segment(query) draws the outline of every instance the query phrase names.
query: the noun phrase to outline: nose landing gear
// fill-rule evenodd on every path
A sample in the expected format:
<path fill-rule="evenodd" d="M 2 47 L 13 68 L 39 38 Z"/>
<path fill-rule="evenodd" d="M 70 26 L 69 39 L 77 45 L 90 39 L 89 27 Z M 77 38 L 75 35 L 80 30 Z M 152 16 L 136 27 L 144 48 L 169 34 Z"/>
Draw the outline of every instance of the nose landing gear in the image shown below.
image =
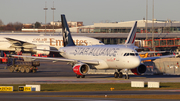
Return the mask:
<path fill-rule="evenodd" d="M 130 70 L 126 69 L 125 68 L 126 76 L 125 74 L 125 79 L 129 79 L 128 71 Z"/>

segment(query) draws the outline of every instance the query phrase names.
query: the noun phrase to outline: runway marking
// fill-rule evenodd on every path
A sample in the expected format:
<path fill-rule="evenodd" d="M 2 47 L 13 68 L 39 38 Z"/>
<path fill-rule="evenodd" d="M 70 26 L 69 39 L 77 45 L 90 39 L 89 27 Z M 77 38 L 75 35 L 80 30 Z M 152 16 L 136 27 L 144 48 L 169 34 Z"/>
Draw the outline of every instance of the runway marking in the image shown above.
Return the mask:
<path fill-rule="evenodd" d="M 137 79 L 146 79 L 146 77 L 131 77 L 130 79 L 120 78 L 107 78 L 107 80 L 124 80 Z"/>
<path fill-rule="evenodd" d="M 127 83 L 131 82 L 127 80 L 128 81 L 124 80 L 115 80 L 117 81 L 111 80 L 101 80 L 97 81 L 96 80 L 94 81 L 90 81 L 92 80 L 88 81 L 90 80 L 86 81 L 82 80 L 84 81 L 78 80 L 41 80 L 39 81 L 31 81 L 33 82 L 37 82 L 41 83 L 39 82 L 43 83 L 47 82 L 52 83 L 56 83 L 54 82 L 59 83 Z"/>
<path fill-rule="evenodd" d="M 84 81 L 74 80 L 76 81 L 70 80 L 43 80 L 41 81 L 32 81 L 35 82 L 94 82 L 92 81 Z"/>

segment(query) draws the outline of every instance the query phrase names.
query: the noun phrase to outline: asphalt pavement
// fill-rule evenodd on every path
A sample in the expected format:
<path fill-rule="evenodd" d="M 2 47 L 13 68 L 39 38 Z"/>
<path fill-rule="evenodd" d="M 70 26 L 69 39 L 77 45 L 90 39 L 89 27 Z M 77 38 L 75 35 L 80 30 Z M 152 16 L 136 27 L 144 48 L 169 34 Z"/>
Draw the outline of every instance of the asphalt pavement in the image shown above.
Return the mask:
<path fill-rule="evenodd" d="M 142 81 L 146 82 L 150 81 L 165 82 L 180 82 L 180 76 L 178 75 L 146 75 L 140 76 L 130 75 L 130 79 L 128 80 L 127 80 L 123 78 L 114 78 L 113 75 L 105 74 L 99 74 L 93 75 L 91 74 L 86 76 L 86 78 L 76 78 L 75 74 L 72 70 L 71 66 L 66 64 L 66 62 L 59 62 L 55 63 L 49 62 L 41 62 L 41 66 L 38 69 L 37 73 L 19 73 L 17 72 L 13 73 L 9 72 L 9 70 L 5 68 L 7 66 L 4 64 L 0 64 L 0 84 L 41 84 L 46 83 L 44 84 L 53 83 L 60 84 L 65 83 L 65 84 L 69 83 L 73 84 L 74 83 L 129 83 L 132 81 Z M 41 101 L 39 100 L 46 101 L 76 101 L 85 101 L 83 100 L 92 101 L 143 101 L 145 100 L 148 101 L 170 101 L 167 99 L 131 99 L 119 98 L 121 99 L 113 98 L 90 98 L 64 97 L 44 97 L 47 95 L 99 95 L 108 95 L 153 95 L 151 94 L 160 95 L 172 95 L 177 94 L 175 95 L 180 95 L 180 90 L 157 90 L 159 89 L 152 91 L 108 91 L 88 92 L 0 92 L 0 95 L 1 101 L 25 101 L 23 100 L 30 101 Z M 173 101 L 178 101 L 176 100 L 170 100 Z"/>

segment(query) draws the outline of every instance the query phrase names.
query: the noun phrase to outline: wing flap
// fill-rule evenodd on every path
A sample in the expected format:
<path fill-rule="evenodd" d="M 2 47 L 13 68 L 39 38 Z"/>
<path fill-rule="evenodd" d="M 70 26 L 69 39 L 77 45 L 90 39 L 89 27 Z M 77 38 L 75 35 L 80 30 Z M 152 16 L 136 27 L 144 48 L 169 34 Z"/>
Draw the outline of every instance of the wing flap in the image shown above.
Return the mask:
<path fill-rule="evenodd" d="M 9 56 L 18 57 L 22 57 L 31 58 L 33 60 L 44 60 L 55 61 L 59 61 L 72 62 L 81 62 L 89 64 L 98 65 L 99 63 L 99 61 L 95 60 L 80 60 L 72 59 L 58 58 L 42 57 L 28 56 L 15 55 L 11 55 Z"/>
<path fill-rule="evenodd" d="M 34 45 L 34 44 L 20 40 L 7 37 L 4 38 L 6 39 L 12 44 L 16 46 L 17 44 L 17 46 L 30 45 Z"/>
<path fill-rule="evenodd" d="M 39 49 L 33 48 L 33 50 L 46 51 L 52 52 L 63 53 L 63 52 L 56 50 L 51 50 Z M 29 49 L 31 49 L 30 47 Z"/>

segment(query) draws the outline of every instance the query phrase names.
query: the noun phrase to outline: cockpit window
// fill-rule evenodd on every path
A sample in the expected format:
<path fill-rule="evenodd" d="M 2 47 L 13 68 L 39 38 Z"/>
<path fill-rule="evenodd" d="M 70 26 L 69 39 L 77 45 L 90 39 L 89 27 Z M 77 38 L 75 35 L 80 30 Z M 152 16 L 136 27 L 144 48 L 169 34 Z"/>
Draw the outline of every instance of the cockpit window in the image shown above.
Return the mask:
<path fill-rule="evenodd" d="M 138 53 L 135 53 L 137 57 L 138 55 L 139 57 Z"/>
<path fill-rule="evenodd" d="M 124 56 L 138 56 L 138 53 L 125 53 Z"/>
<path fill-rule="evenodd" d="M 99 43 L 104 43 L 101 41 L 99 41 Z"/>
<path fill-rule="evenodd" d="M 125 53 L 124 56 L 129 56 L 129 53 Z"/>
<path fill-rule="evenodd" d="M 135 56 L 135 53 L 130 53 L 130 56 Z"/>

